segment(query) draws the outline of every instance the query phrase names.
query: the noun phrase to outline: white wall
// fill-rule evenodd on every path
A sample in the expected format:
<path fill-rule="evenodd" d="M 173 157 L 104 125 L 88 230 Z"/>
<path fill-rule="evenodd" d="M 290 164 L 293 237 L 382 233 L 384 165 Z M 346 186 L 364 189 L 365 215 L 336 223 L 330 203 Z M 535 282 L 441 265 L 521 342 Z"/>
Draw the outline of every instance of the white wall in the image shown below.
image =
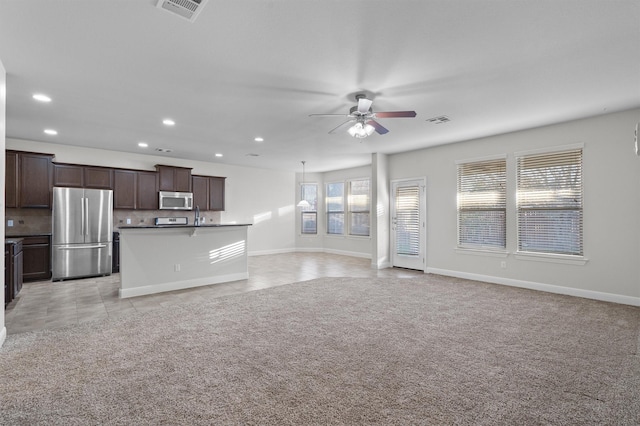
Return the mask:
<path fill-rule="evenodd" d="M 566 123 L 389 156 L 389 176 L 391 180 L 423 175 L 427 175 L 428 272 L 481 279 L 494 282 L 620 302 L 640 305 L 640 157 L 634 156 L 633 137 L 635 123 L 640 122 L 640 108 Z M 584 254 L 588 261 L 582 265 L 516 258 L 515 185 L 515 152 L 566 145 L 583 142 L 584 198 Z M 508 193 L 507 248 L 509 255 L 505 258 L 464 254 L 456 251 L 456 160 L 479 158 L 498 154 L 507 154 L 507 189 Z M 503 269 L 500 264 L 506 259 L 507 268 Z"/>
<path fill-rule="evenodd" d="M 295 216 L 294 201 L 295 195 L 292 190 L 295 180 L 294 173 L 178 159 L 162 156 L 135 154 L 85 148 L 63 145 L 13 139 L 7 139 L 7 149 L 56 154 L 54 161 L 58 162 L 148 170 L 155 170 L 155 164 L 163 164 L 186 167 L 191 167 L 194 174 L 226 177 L 225 200 L 225 211 L 221 213 L 221 223 L 250 223 L 254 225 L 249 228 L 248 247 L 250 255 L 295 251 L 295 229 L 293 223 Z"/>
<path fill-rule="evenodd" d="M 6 72 L 1 60 L 0 63 L 0 147 L 4 152 L 5 146 L 6 122 Z M 0 219 L 4 225 L 5 221 L 5 179 L 6 159 L 3 155 L 0 162 L 2 173 L 0 173 Z M 6 338 L 6 332 L 4 310 L 4 273 L 1 279 L 3 284 L 0 298 L 2 313 L 0 316 L 0 345 L 1 347 Z M 0 226 L 0 234 L 2 241 L 4 241 L 5 235 L 4 226 Z"/>

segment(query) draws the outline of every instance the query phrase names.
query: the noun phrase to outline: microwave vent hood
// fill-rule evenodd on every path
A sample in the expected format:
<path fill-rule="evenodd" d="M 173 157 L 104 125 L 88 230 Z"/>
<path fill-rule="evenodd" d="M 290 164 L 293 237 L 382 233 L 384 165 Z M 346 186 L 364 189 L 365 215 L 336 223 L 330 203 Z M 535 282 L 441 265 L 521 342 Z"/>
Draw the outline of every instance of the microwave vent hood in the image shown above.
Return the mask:
<path fill-rule="evenodd" d="M 158 0 L 156 6 L 161 9 L 170 13 L 172 13 L 193 23 L 197 17 L 208 1 L 209 0 Z"/>

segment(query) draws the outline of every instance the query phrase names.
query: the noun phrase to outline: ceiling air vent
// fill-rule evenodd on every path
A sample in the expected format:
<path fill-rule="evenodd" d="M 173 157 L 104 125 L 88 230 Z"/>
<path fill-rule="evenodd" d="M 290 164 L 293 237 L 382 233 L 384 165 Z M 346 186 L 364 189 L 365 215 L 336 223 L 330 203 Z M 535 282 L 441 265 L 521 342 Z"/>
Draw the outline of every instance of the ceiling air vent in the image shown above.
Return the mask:
<path fill-rule="evenodd" d="M 158 0 L 157 7 L 166 11 L 177 15 L 193 23 L 206 4 L 208 0 Z"/>
<path fill-rule="evenodd" d="M 450 119 L 448 116 L 444 115 L 440 116 L 439 116 L 428 119 L 426 121 L 433 124 L 440 124 L 445 123 L 450 121 Z"/>

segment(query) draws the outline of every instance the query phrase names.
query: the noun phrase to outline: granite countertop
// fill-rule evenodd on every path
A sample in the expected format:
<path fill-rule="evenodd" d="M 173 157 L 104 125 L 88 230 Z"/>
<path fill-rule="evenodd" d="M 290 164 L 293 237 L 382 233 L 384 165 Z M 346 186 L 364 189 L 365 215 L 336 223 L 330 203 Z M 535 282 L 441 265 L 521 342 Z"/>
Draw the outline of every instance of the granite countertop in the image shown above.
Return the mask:
<path fill-rule="evenodd" d="M 118 229 L 155 229 L 162 228 L 160 229 L 175 228 L 191 228 L 195 229 L 200 228 L 213 228 L 226 227 L 247 226 L 251 226 L 251 224 L 212 224 L 196 226 L 192 224 L 190 225 L 153 225 L 131 226 L 119 226 Z"/>
<path fill-rule="evenodd" d="M 45 236 L 49 237 L 53 234 L 49 233 L 36 233 L 32 234 L 15 234 L 17 235 L 9 234 L 5 234 L 5 238 L 8 239 L 12 239 L 30 237 L 38 237 Z"/>

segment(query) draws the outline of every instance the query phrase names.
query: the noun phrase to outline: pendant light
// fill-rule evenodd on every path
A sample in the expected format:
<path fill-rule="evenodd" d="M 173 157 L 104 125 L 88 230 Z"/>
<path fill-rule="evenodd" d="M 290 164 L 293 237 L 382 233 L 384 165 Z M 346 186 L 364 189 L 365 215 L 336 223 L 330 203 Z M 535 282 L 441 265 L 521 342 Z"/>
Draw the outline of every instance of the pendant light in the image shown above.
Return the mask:
<path fill-rule="evenodd" d="M 310 207 L 310 203 L 305 199 L 304 187 L 305 183 L 305 161 L 301 161 L 303 169 L 303 176 L 301 188 L 304 189 L 301 191 L 302 195 L 302 199 L 297 205 L 298 207 L 305 208 L 305 209 Z"/>

